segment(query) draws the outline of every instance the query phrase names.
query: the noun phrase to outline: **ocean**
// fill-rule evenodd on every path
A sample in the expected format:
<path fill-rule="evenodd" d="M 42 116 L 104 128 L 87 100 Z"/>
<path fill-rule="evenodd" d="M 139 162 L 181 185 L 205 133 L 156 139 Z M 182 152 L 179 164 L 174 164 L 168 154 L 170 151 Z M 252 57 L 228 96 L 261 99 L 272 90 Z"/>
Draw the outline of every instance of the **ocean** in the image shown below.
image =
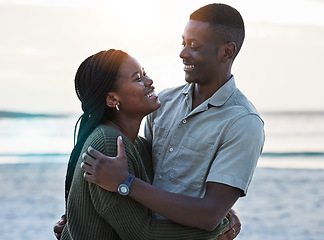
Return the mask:
<path fill-rule="evenodd" d="M 236 240 L 322 240 L 324 235 L 324 172 L 324 112 L 264 112 L 260 114 L 265 122 L 266 140 L 262 155 L 259 160 L 258 165 L 246 197 L 240 198 L 234 206 L 238 213 L 242 223 L 242 230 Z M 64 212 L 64 182 L 66 166 L 73 143 L 74 125 L 79 116 L 73 115 L 60 116 L 56 115 L 20 115 L 14 114 L 0 118 L 0 207 L 1 211 L 0 226 L 0 240 L 10 239 L 21 240 L 31 237 L 36 240 L 55 239 L 52 230 L 52 226 Z M 144 133 L 142 128 L 140 134 Z"/>
<path fill-rule="evenodd" d="M 19 116 L 13 115 L 16 117 L 8 117 L 0 118 L 0 164 L 10 164 L 26 162 L 55 162 L 59 161 L 66 162 L 69 154 L 73 147 L 74 136 L 73 135 L 75 122 L 79 117 L 75 115 L 50 116 L 44 115 L 35 115 Z M 315 168 L 324 169 L 324 112 L 265 112 L 260 114 L 265 122 L 266 141 L 264 147 L 262 156 L 259 162 L 263 167 L 268 166 L 281 168 Z M 139 135 L 143 135 L 142 127 Z"/>

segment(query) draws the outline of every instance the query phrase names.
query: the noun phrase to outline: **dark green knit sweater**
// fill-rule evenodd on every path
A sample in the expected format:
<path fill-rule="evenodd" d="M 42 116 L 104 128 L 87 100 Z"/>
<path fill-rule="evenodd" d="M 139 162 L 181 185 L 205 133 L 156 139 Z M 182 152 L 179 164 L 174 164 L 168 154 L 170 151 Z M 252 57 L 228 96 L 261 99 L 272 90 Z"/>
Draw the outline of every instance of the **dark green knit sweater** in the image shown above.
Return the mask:
<path fill-rule="evenodd" d="M 97 185 L 87 182 L 83 178 L 83 172 L 80 165 L 83 160 L 80 156 L 76 167 L 68 200 L 67 211 L 67 222 L 62 235 L 62 240 L 70 239 L 81 240 L 114 240 L 127 239 L 131 240 L 162 239 L 168 239 L 172 240 L 181 239 L 214 239 L 225 227 L 228 223 L 228 219 L 224 219 L 218 227 L 212 232 L 208 232 L 195 228 L 188 227 L 177 224 L 168 220 L 158 220 L 153 218 L 149 209 L 127 196 L 125 197 L 121 196 L 117 193 L 107 191 Z M 150 153 L 145 139 L 138 137 L 136 141 L 137 151 L 127 138 L 123 135 L 123 141 L 128 159 L 129 172 L 146 182 L 151 183 L 153 178 Z M 81 155 L 90 146 L 109 156 L 116 156 L 117 150 L 117 138 L 121 133 L 107 126 L 101 125 L 94 130 L 85 143 Z"/>

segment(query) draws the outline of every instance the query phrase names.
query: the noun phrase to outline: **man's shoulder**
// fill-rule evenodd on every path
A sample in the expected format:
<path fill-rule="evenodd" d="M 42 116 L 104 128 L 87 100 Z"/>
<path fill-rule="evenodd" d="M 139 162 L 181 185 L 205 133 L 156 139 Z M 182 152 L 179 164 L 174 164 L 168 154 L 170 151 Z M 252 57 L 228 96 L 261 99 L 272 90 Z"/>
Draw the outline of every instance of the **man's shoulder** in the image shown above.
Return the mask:
<path fill-rule="evenodd" d="M 258 115 L 258 116 L 260 115 L 258 111 L 252 102 L 238 89 L 236 89 L 236 90 L 232 96 L 232 100 L 233 106 L 236 106 L 236 108 L 233 108 L 237 111 L 247 114 Z"/>
<path fill-rule="evenodd" d="M 252 119 L 256 118 L 263 123 L 263 121 L 257 109 L 249 99 L 237 88 L 236 88 L 233 93 L 230 97 L 222 107 L 220 112 L 221 114 L 228 123 L 235 122 L 238 120 L 243 118 Z"/>

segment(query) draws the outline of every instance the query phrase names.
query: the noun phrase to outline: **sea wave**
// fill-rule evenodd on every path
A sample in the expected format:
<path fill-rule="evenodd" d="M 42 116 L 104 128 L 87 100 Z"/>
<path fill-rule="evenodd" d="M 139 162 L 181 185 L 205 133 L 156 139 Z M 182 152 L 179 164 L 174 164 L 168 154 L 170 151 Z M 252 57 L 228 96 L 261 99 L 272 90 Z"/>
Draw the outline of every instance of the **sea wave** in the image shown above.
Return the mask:
<path fill-rule="evenodd" d="M 62 114 L 50 114 L 38 113 L 40 114 L 32 113 L 19 112 L 5 111 L 0 111 L 0 118 L 65 118 L 69 116 L 70 115 Z"/>
<path fill-rule="evenodd" d="M 264 152 L 261 156 L 258 162 L 257 168 L 274 168 L 297 169 L 324 169 L 324 152 L 317 152 L 283 153 L 273 153 Z M 3 164 L 25 164 L 46 163 L 50 163 L 67 164 L 69 158 L 69 154 L 65 153 L 25 153 L 21 154 L 11 153 L 2 153 L 0 156 L 0 166 Z"/>
<path fill-rule="evenodd" d="M 324 152 L 266 152 L 262 153 L 262 156 L 267 157 L 279 158 L 284 157 L 324 157 Z"/>

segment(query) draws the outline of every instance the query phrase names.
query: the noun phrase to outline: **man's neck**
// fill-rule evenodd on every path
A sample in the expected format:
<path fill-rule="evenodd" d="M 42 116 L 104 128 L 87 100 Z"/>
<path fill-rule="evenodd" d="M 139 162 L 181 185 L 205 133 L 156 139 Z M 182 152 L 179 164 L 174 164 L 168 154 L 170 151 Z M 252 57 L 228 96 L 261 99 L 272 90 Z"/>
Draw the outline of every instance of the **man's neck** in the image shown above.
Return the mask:
<path fill-rule="evenodd" d="M 192 110 L 193 110 L 198 106 L 208 99 L 220 88 L 232 77 L 230 76 L 231 77 L 227 77 L 222 81 L 216 81 L 211 84 L 201 85 L 197 83 L 194 84 L 192 98 Z"/>

